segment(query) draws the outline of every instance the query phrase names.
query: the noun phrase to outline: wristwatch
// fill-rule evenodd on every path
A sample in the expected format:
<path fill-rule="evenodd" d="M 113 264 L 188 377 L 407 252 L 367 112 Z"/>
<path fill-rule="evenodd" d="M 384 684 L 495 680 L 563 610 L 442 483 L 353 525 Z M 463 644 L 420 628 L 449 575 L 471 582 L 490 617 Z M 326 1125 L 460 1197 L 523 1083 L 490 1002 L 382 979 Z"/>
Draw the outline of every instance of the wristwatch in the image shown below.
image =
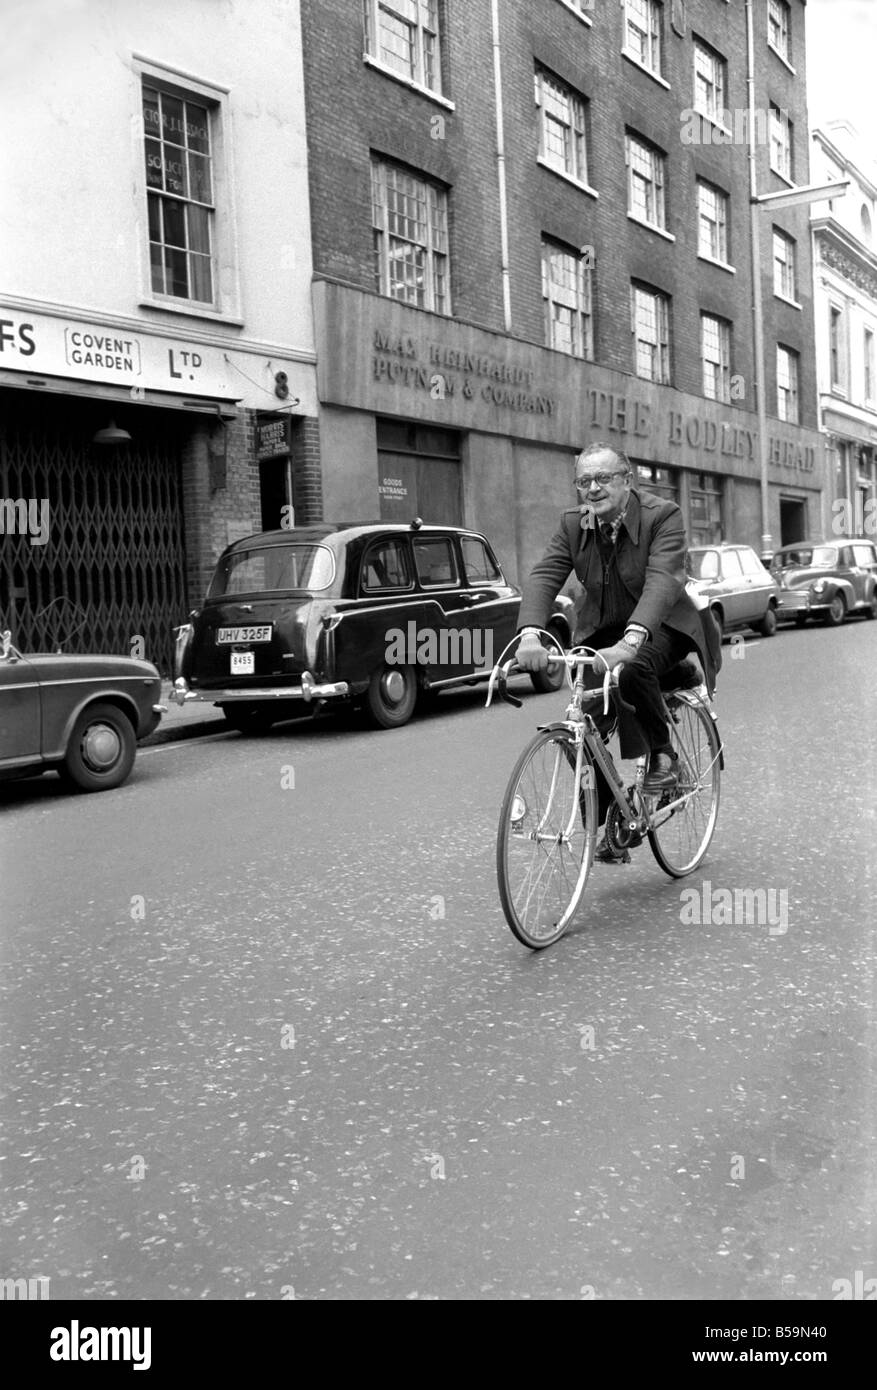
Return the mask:
<path fill-rule="evenodd" d="M 518 636 L 524 636 L 532 634 L 539 635 L 540 633 L 540 629 L 534 626 L 525 626 L 519 630 Z"/>

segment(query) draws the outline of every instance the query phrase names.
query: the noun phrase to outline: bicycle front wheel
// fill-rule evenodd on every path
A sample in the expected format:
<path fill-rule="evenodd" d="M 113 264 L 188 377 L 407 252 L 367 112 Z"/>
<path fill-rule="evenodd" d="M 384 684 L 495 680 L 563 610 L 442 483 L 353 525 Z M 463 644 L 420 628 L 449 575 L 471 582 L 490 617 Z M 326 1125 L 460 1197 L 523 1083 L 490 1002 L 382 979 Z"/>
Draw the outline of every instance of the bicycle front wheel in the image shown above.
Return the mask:
<path fill-rule="evenodd" d="M 679 761 L 678 787 L 663 798 L 671 807 L 664 812 L 659 802 L 652 816 L 654 827 L 649 833 L 649 842 L 659 866 L 672 877 L 682 877 L 693 871 L 705 856 L 714 832 L 718 814 L 720 790 L 720 742 L 714 721 L 705 707 L 671 699 L 668 703 L 670 738 Z"/>
<path fill-rule="evenodd" d="M 500 896 L 507 922 L 517 938 L 531 949 L 541 949 L 557 941 L 566 929 L 582 897 L 593 859 L 596 835 L 597 809 L 593 764 L 587 747 L 583 748 L 580 776 L 576 774 L 576 741 L 566 729 L 551 729 L 540 732 L 522 753 L 512 773 L 502 805 L 497 842 L 497 871 Z"/>

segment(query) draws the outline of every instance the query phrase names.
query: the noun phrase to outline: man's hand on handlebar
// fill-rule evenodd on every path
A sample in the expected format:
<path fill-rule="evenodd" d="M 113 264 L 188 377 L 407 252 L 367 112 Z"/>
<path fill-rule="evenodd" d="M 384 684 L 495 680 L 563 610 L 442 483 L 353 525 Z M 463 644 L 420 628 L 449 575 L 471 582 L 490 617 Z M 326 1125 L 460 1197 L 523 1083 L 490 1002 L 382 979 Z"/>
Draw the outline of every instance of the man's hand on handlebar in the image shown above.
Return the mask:
<path fill-rule="evenodd" d="M 619 642 L 614 645 L 597 652 L 594 665 L 595 672 L 599 675 L 603 675 L 607 669 L 614 670 L 616 666 L 630 662 L 636 655 L 636 651 L 624 642 Z"/>
<path fill-rule="evenodd" d="M 529 672 L 546 671 L 548 666 L 548 653 L 536 634 L 532 633 L 522 636 L 515 655 L 515 660 L 520 668 Z"/>

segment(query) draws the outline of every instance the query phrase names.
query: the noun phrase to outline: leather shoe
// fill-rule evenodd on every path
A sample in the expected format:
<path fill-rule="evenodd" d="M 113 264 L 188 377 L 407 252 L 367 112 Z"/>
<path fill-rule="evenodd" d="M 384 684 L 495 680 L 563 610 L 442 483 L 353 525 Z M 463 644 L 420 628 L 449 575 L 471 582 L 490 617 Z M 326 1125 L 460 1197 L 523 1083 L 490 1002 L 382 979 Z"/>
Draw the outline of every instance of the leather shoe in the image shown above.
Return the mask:
<path fill-rule="evenodd" d="M 678 771 L 678 760 L 676 755 L 665 751 L 651 753 L 649 765 L 643 784 L 643 792 L 662 792 L 673 788 L 677 785 Z"/>

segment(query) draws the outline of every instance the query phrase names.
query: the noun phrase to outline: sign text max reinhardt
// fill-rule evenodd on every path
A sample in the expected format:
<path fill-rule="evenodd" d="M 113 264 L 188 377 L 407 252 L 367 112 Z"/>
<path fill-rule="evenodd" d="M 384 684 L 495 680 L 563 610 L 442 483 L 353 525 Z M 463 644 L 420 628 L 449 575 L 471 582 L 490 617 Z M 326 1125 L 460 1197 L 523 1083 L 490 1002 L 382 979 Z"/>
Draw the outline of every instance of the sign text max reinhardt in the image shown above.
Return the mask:
<path fill-rule="evenodd" d="M 487 403 L 523 412 L 553 416 L 557 408 L 555 399 L 534 389 L 535 372 L 484 353 L 468 352 L 433 342 L 426 343 L 426 361 L 417 341 L 410 335 L 394 335 L 377 328 L 373 336 L 373 380 L 427 391 L 433 399 L 461 398 L 469 402 L 478 395 Z M 757 432 L 745 425 L 705 418 L 698 414 L 671 409 L 663 413 L 665 428 L 662 444 L 671 447 L 686 447 L 705 453 L 753 461 L 758 457 Z M 584 390 L 590 426 L 603 433 L 654 440 L 656 435 L 651 403 L 616 392 L 589 387 Z M 816 470 L 816 447 L 770 434 L 768 441 L 769 464 L 808 473 Z"/>

